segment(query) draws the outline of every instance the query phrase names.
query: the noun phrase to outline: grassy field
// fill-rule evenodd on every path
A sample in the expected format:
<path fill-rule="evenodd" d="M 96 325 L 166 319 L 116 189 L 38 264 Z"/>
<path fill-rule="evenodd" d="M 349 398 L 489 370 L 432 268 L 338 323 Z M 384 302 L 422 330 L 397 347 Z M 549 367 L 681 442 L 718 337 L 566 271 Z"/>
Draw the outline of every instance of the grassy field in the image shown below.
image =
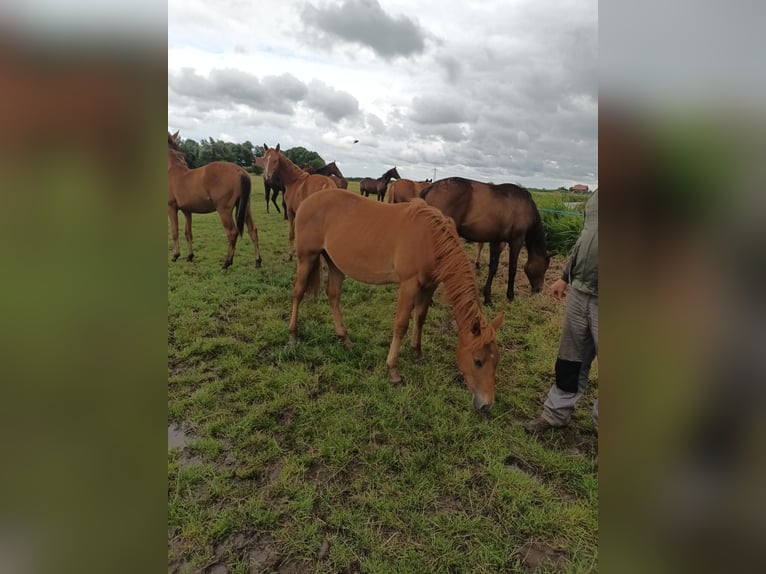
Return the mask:
<path fill-rule="evenodd" d="M 175 572 L 389 573 L 596 572 L 598 528 L 597 438 L 589 418 L 599 373 L 568 429 L 538 437 L 527 436 L 521 424 L 539 411 L 551 382 L 564 305 L 544 294 L 531 295 L 524 272 L 517 273 L 516 300 L 510 304 L 504 299 L 507 259 L 493 287 L 494 308 L 485 313 L 490 320 L 498 310 L 506 309 L 506 320 L 497 337 L 501 352 L 495 407 L 487 417 L 476 414 L 455 367 L 456 330 L 449 310 L 437 292 L 423 335 L 424 363 L 413 362 L 407 344 L 402 347 L 400 370 L 407 384 L 394 388 L 388 382 L 385 364 L 395 306 L 396 286 L 370 286 L 346 279 L 342 299 L 344 318 L 355 346 L 348 351 L 336 340 L 324 292 L 316 299 L 306 298 L 301 307 L 298 347 L 286 345 L 295 262 L 287 262 L 287 224 L 278 213 L 266 214 L 261 177 L 253 177 L 253 214 L 259 230 L 263 267 L 255 269 L 252 245 L 246 235 L 239 242 L 233 267 L 221 270 L 226 247 L 223 229 L 216 215 L 194 216 L 195 260 L 189 263 L 181 230 L 182 258 L 171 264 L 168 232 L 168 570 Z M 556 255 L 546 278 L 546 287 L 557 277 L 564 259 Z M 485 279 L 488 252 L 486 248 L 477 281 Z M 473 259 L 476 247 L 466 244 L 466 253 Z"/>

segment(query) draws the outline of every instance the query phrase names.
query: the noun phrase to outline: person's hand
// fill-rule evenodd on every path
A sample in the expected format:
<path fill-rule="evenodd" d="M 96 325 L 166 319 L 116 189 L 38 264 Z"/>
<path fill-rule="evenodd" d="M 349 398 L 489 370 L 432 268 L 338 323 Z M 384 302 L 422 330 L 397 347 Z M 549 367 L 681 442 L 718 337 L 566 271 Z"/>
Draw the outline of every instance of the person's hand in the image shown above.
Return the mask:
<path fill-rule="evenodd" d="M 555 282 L 554 282 L 550 289 L 551 296 L 560 301 L 564 298 L 567 290 L 568 284 L 564 279 L 559 279 Z"/>

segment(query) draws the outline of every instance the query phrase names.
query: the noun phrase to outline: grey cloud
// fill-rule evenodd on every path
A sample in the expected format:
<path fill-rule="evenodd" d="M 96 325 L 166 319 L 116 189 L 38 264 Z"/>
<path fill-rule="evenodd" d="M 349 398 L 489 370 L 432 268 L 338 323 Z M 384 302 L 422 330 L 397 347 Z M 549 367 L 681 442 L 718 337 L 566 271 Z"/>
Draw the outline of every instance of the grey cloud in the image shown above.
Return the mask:
<path fill-rule="evenodd" d="M 337 122 L 343 119 L 354 117 L 359 113 L 359 103 L 352 95 L 344 91 L 338 91 L 318 80 L 314 79 L 308 84 L 308 94 L 306 100 L 307 105 L 323 114 L 327 119 L 333 122 Z"/>
<path fill-rule="evenodd" d="M 439 56 L 436 60 L 439 65 L 443 68 L 447 82 L 451 84 L 456 84 L 461 77 L 462 69 L 461 63 L 455 58 L 450 56 Z"/>
<path fill-rule="evenodd" d="M 455 102 L 446 101 L 444 97 L 428 96 L 416 97 L 413 99 L 411 119 L 417 123 L 424 124 L 448 124 L 465 122 L 469 120 L 465 106 Z"/>
<path fill-rule="evenodd" d="M 261 79 L 249 73 L 234 69 L 212 70 L 209 77 L 203 77 L 190 68 L 184 68 L 178 73 L 168 75 L 169 97 L 174 94 L 181 98 L 187 105 L 190 101 L 198 111 L 206 111 L 228 107 L 233 103 L 242 104 L 261 113 L 273 112 L 284 115 L 294 115 L 296 104 L 303 103 L 311 109 L 322 114 L 331 122 L 335 122 L 356 116 L 359 112 L 359 102 L 348 92 L 337 90 L 317 80 L 313 80 L 307 85 L 290 74 L 283 74 L 279 76 L 266 76 Z"/>
<path fill-rule="evenodd" d="M 405 16 L 390 16 L 384 12 L 377 0 L 347 0 L 341 4 L 318 7 L 307 3 L 300 16 L 305 26 L 318 30 L 330 37 L 369 47 L 380 57 L 388 60 L 400 56 L 404 57 L 423 53 L 425 46 L 425 32 L 416 22 Z"/>
<path fill-rule="evenodd" d="M 232 103 L 239 103 L 255 108 L 285 114 L 291 114 L 295 104 L 306 96 L 308 91 L 305 85 L 289 74 L 266 77 L 262 81 L 254 75 L 234 69 L 212 70 L 208 78 L 203 77 L 190 68 L 184 68 L 177 74 L 168 74 L 168 84 L 170 90 L 183 97 L 201 101 L 217 103 L 222 106 Z"/>

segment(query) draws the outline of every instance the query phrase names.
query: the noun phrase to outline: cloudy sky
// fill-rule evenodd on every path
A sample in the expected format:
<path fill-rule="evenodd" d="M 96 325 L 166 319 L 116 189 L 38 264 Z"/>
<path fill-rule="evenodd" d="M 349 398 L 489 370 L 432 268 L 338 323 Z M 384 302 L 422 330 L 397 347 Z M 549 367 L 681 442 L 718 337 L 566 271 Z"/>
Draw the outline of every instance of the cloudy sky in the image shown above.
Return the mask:
<path fill-rule="evenodd" d="M 549 188 L 580 183 L 597 186 L 597 89 L 597 0 L 485 0 L 476 3 L 459 0 L 285 0 L 267 3 L 244 0 L 168 0 L 168 130 L 196 140 L 211 137 L 228 141 L 306 148 L 318 152 L 326 162 L 335 160 L 345 175 L 377 177 L 394 165 L 408 179 L 455 176 Z"/>

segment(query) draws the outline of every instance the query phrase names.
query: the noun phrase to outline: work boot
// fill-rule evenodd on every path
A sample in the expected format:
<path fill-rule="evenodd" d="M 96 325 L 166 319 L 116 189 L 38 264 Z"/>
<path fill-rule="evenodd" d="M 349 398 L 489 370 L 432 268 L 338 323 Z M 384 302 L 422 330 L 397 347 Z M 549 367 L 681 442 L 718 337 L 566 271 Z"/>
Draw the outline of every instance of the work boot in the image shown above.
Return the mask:
<path fill-rule="evenodd" d="M 566 425 L 556 425 L 552 424 L 548 421 L 542 417 L 538 417 L 527 421 L 524 425 L 524 427 L 528 433 L 533 434 L 539 434 L 544 432 L 552 428 L 559 428 Z"/>

